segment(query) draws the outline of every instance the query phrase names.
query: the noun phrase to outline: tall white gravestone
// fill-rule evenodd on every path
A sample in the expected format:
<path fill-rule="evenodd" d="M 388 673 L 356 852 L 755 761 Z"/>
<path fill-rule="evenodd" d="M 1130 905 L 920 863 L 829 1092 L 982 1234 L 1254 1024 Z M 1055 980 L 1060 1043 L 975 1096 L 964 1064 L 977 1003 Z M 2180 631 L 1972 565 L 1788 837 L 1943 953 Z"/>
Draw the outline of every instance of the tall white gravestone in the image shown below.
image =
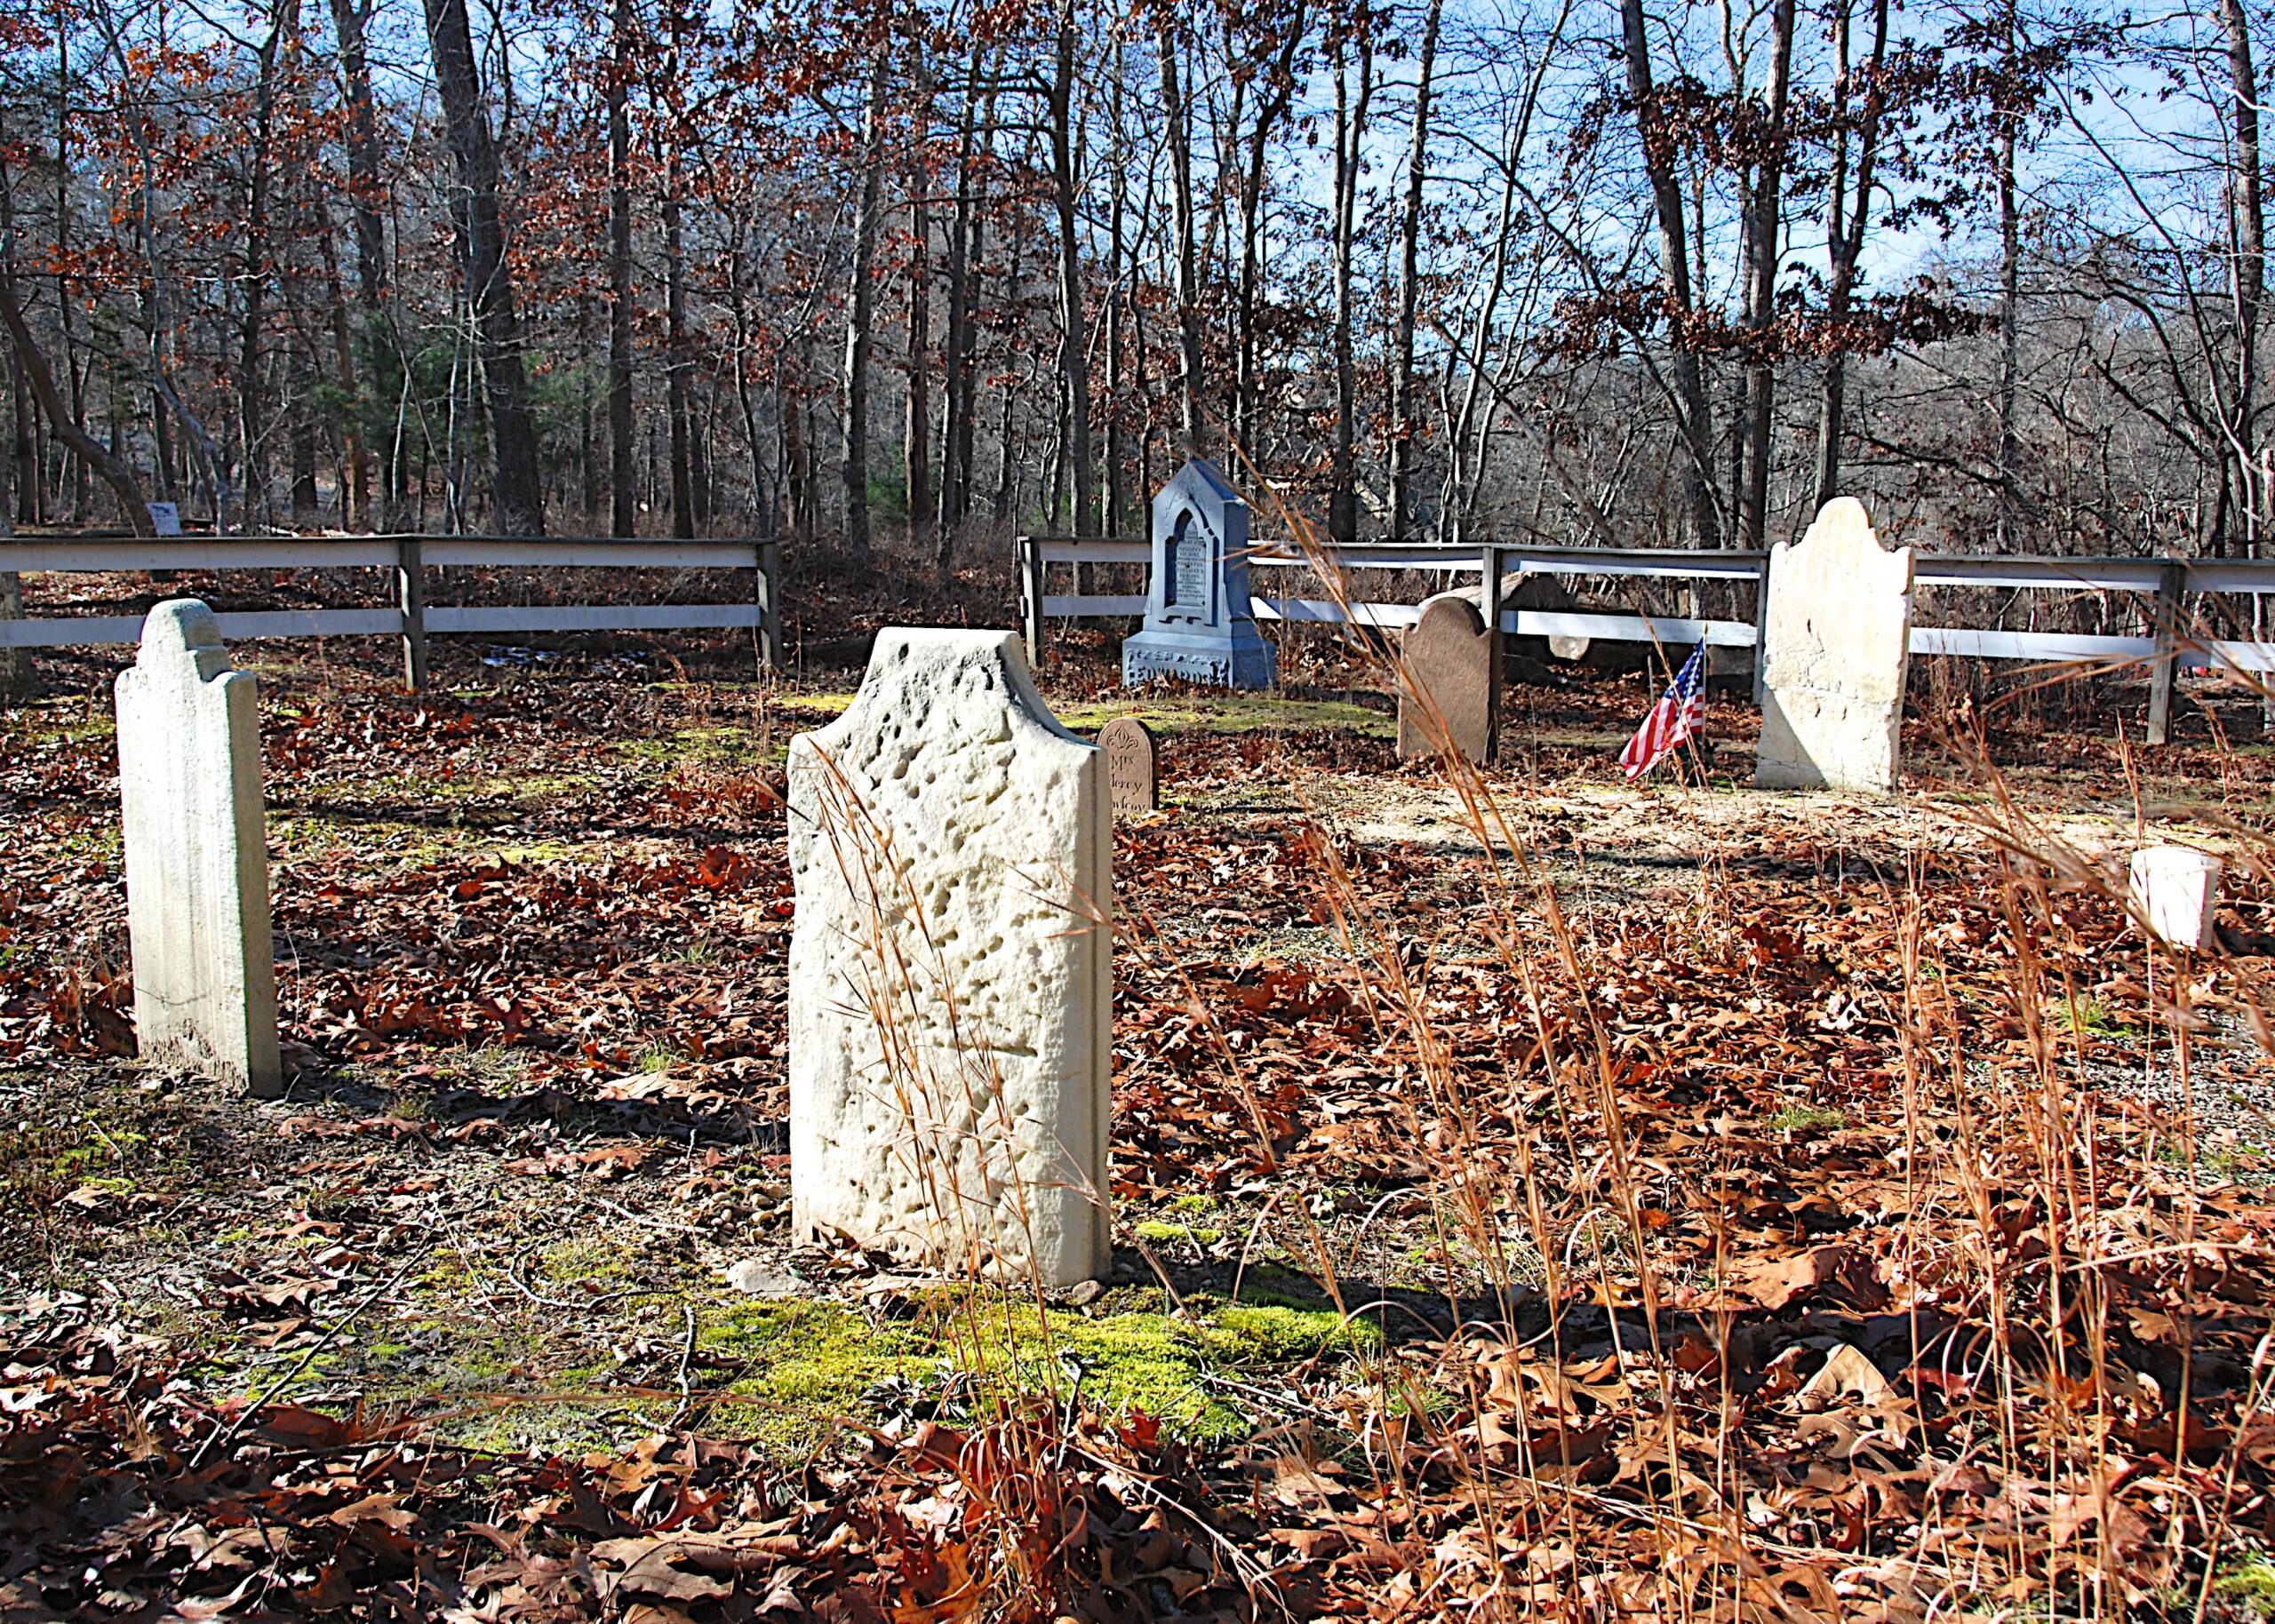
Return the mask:
<path fill-rule="evenodd" d="M 789 965 L 789 1069 L 794 1228 L 803 1236 L 839 1233 L 861 1245 L 959 1270 L 974 1265 L 1061 1286 L 1099 1276 L 1109 1264 L 1107 1145 L 1111 1118 L 1111 808 L 1104 752 L 1061 728 L 1035 689 L 1014 633 L 882 629 L 857 698 L 836 723 L 794 740 L 789 758 L 789 850 L 797 901 Z"/>
<path fill-rule="evenodd" d="M 1771 548 L 1763 642 L 1765 699 L 1754 784 L 1764 788 L 1819 788 L 1885 793 L 1896 785 L 1908 663 L 1912 553 L 1881 549 L 1861 502 L 1839 497 L 1825 505 L 1799 544 Z"/>
<path fill-rule="evenodd" d="M 147 617 L 136 663 L 116 679 L 116 697 L 126 883 L 139 1048 L 143 1058 L 240 1083 L 259 1098 L 282 1094 L 256 682 L 252 673 L 232 670 L 213 612 L 196 599 L 162 601 Z"/>
<path fill-rule="evenodd" d="M 1130 688 L 1161 675 L 1237 689 L 1268 689 L 1276 677 L 1276 652 L 1257 630 L 1249 588 L 1249 514 L 1247 505 L 1211 464 L 1198 459 L 1187 463 L 1156 495 L 1152 508 L 1153 553 L 1146 612 L 1143 627 L 1122 646 L 1123 683 Z"/>

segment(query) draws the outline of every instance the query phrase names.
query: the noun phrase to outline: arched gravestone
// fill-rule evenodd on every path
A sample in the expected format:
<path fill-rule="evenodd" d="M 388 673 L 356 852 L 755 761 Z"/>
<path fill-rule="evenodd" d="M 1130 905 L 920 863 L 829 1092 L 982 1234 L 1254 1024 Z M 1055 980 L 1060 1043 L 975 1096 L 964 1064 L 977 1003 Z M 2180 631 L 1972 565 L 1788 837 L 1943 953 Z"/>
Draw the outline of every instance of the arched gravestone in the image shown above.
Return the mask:
<path fill-rule="evenodd" d="M 1908 667 L 1912 554 L 1910 549 L 1883 550 L 1860 501 L 1839 497 L 1824 506 L 1798 545 L 1779 544 L 1771 550 L 1763 633 L 1763 719 L 1753 784 L 1764 788 L 1822 788 L 1884 794 L 1896 784 L 1902 715 Z"/>
<path fill-rule="evenodd" d="M 1142 629 L 1122 644 L 1124 686 L 1138 686 L 1157 676 L 1174 676 L 1195 682 L 1245 689 L 1268 688 L 1277 674 L 1275 652 L 1257 630 L 1249 596 L 1247 561 L 1249 532 L 1248 506 L 1210 464 L 1196 459 L 1186 464 L 1157 495 L 1153 505 L 1153 554 L 1146 616 Z"/>
<path fill-rule="evenodd" d="M 257 1098 L 282 1095 L 256 679 L 232 668 L 212 611 L 199 600 L 161 601 L 147 617 L 135 664 L 116 679 L 116 696 L 123 834 L 138 1044 L 142 1057 L 243 1085 Z"/>
<path fill-rule="evenodd" d="M 1098 1276 L 1109 1264 L 1107 1148 L 1111 1113 L 1111 816 L 1102 751 L 1063 728 L 1035 690 L 1016 633 L 882 628 L 857 697 L 836 722 L 794 739 L 789 755 L 789 856 L 797 905 L 788 966 L 788 1067 L 794 1226 L 800 1237 L 834 1236 L 960 1272 L 972 1266 L 1062 1286 Z"/>
<path fill-rule="evenodd" d="M 1157 749 L 1153 731 L 1138 718 L 1123 716 L 1107 721 L 1098 735 L 1098 744 L 1104 752 L 1114 812 L 1118 816 L 1141 816 L 1158 810 Z"/>
<path fill-rule="evenodd" d="M 1486 760 L 1490 744 L 1490 668 L 1487 631 L 1473 594 L 1447 592 L 1424 601 L 1417 621 L 1403 635 L 1401 655 L 1397 753 L 1401 760 L 1436 756 L 1454 749 L 1473 763 Z"/>

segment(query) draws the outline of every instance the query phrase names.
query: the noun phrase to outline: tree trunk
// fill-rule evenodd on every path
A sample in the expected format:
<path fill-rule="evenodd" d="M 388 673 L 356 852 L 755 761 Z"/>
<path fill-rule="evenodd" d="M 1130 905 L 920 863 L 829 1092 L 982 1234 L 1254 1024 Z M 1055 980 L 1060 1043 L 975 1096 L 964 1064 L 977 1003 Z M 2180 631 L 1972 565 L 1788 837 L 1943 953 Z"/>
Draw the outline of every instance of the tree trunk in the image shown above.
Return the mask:
<path fill-rule="evenodd" d="M 505 232 L 499 198 L 499 166 L 478 76 L 465 0 L 424 0 L 436 82 L 459 180 L 457 221 L 485 380 L 494 464 L 492 523 L 502 534 L 543 536 L 545 523 L 536 433 L 523 358 L 519 322 L 505 250 Z"/>
<path fill-rule="evenodd" d="M 935 514 L 932 489 L 930 371 L 930 193 L 931 183 L 929 153 L 933 91 L 930 67 L 919 41 L 912 45 L 912 103 L 914 114 L 905 185 L 909 204 L 911 243 L 907 291 L 908 338 L 903 466 L 908 529 L 912 552 L 930 543 Z"/>
<path fill-rule="evenodd" d="M 1783 155 L 1786 132 L 1795 8 L 1793 0 L 1776 0 L 1771 8 L 1772 58 L 1768 92 L 1768 130 L 1767 145 L 1759 163 L 1748 212 L 1746 319 L 1756 346 L 1747 362 L 1743 422 L 1744 474 L 1738 490 L 1740 545 L 1757 550 L 1764 547 L 1776 373 L 1767 350 L 1774 318 L 1774 302 L 1782 243 Z"/>
<path fill-rule="evenodd" d="M 1998 136 L 1995 181 L 2000 210 L 2001 299 L 2000 315 L 2000 366 L 1997 397 L 1998 438 L 1996 470 L 1998 501 L 1994 550 L 2004 553 L 2016 546 L 2018 448 L 2016 407 L 2019 361 L 2019 220 L 2016 171 L 2016 133 L 2009 122 Z"/>
<path fill-rule="evenodd" d="M 1058 228 L 1061 309 L 1061 365 L 1066 388 L 1066 453 L 1071 464 L 1074 500 L 1073 531 L 1078 534 L 1093 534 L 1098 520 L 1090 422 L 1088 330 L 1076 213 L 1077 168 L 1072 114 L 1077 45 L 1072 7 L 1063 13 L 1058 32 L 1057 70 L 1050 93 L 1049 119 Z"/>
<path fill-rule="evenodd" d="M 1695 311 L 1682 195 L 1674 171 L 1672 142 L 1656 126 L 1657 113 L 1642 0 L 1622 0 L 1623 38 L 1629 93 L 1634 106 L 1656 214 L 1677 398 L 1678 428 L 1687 454 L 1686 490 L 1694 544 L 1704 548 L 1720 545 L 1720 525 L 1714 498 L 1712 467 L 1713 442 L 1710 412 L 1699 360 L 1681 328 Z"/>
<path fill-rule="evenodd" d="M 1848 159 L 1846 127 L 1837 137 L 1828 188 L 1828 252 L 1830 260 L 1826 306 L 1827 321 L 1838 327 L 1849 314 L 1869 219 L 1878 141 L 1886 101 L 1880 75 L 1885 58 L 1890 9 L 1889 0 L 1874 0 L 1874 30 L 1864 111 L 1859 123 L 1853 203 L 1844 203 Z M 1845 409 L 1846 351 L 1837 346 L 1825 355 L 1811 513 L 1839 494 L 1841 438 Z M 1848 0 L 1840 0 L 1835 14 L 1835 118 L 1846 119 L 1850 54 Z"/>
<path fill-rule="evenodd" d="M 667 288 L 666 362 L 673 534 L 682 538 L 692 538 L 697 534 L 693 435 L 689 393 L 690 362 L 685 317 L 684 256 L 677 155 L 673 151 L 663 157 L 665 195 L 663 211 Z"/>
<path fill-rule="evenodd" d="M 1409 538 L 1413 512 L 1414 436 L 1417 429 L 1413 382 L 1415 338 L 1418 306 L 1418 250 L 1425 179 L 1434 62 L 1441 20 L 1442 0 L 1430 0 L 1417 58 L 1416 99 L 1409 143 L 1406 194 L 1401 217 L 1399 299 L 1393 345 L 1390 453 L 1392 540 L 1402 542 Z"/>
<path fill-rule="evenodd" d="M 633 389 L 633 296 L 630 144 L 627 100 L 635 19 L 633 0 L 615 0 L 611 61 L 606 95 L 609 147 L 611 294 L 608 362 L 608 412 L 611 452 L 611 532 L 618 537 L 633 537 L 638 531 Z"/>
<path fill-rule="evenodd" d="M 1201 356 L 1198 301 L 1198 252 L 1190 144 L 1191 136 L 1178 72 L 1177 43 L 1166 9 L 1158 36 L 1161 88 L 1171 178 L 1175 262 L 1175 295 L 1178 316 L 1180 359 L 1180 422 L 1185 456 L 1197 457 L 1208 454 L 1208 436 L 1200 398 Z"/>
<path fill-rule="evenodd" d="M 857 558 L 867 556 L 870 545 L 867 450 L 868 434 L 868 371 L 873 337 L 874 293 L 872 270 L 882 187 L 883 128 L 887 84 L 887 54 L 882 45 L 872 56 L 858 200 L 854 220 L 842 382 L 844 404 L 842 453 L 845 545 Z"/>
<path fill-rule="evenodd" d="M 1241 259 L 1235 292 L 1236 341 L 1234 416 L 1239 443 L 1252 458 L 1259 455 L 1260 368 L 1258 322 L 1263 294 L 1265 194 L 1272 132 L 1290 107 L 1296 85 L 1295 66 L 1305 35 L 1305 18 L 1300 0 L 1284 22 L 1286 33 L 1278 60 L 1259 92 L 1255 119 L 1238 187 L 1241 218 Z"/>
<path fill-rule="evenodd" d="M 1110 131 L 1107 162 L 1111 175 L 1108 200 L 1108 262 L 1106 267 L 1103 341 L 1106 368 L 1104 506 L 1100 533 L 1110 536 L 1126 535 L 1125 518 L 1128 508 L 1126 482 L 1128 454 L 1124 386 L 1125 313 L 1130 286 L 1124 276 L 1128 154 L 1126 144 L 1122 54 L 1117 48 L 1111 55 L 1114 64 L 1107 113 Z"/>
<path fill-rule="evenodd" d="M 2233 404 L 2234 428 L 2227 451 L 2248 541 L 2256 545 L 2269 494 L 2258 487 L 2255 439 L 2256 330 L 2264 286 L 2264 222 L 2256 80 L 2247 16 L 2241 0 L 2221 0 L 2222 19 L 2227 39 L 2235 134 L 2229 196 L 2234 248 L 2231 287 L 2236 328 L 2236 384 Z"/>
<path fill-rule="evenodd" d="M 258 69 L 251 139 L 247 155 L 246 212 L 240 281 L 243 299 L 238 338 L 238 453 L 242 526 L 250 531 L 257 514 L 267 514 L 268 495 L 266 410 L 261 350 L 270 257 L 268 247 L 268 160 L 274 132 L 275 58 L 280 31 L 272 18 L 270 31 L 258 50 Z"/>
<path fill-rule="evenodd" d="M 1351 25 L 1339 20 L 1332 24 L 1335 66 L 1335 135 L 1333 196 L 1335 311 L 1334 340 L 1337 405 L 1330 462 L 1329 532 L 1334 542 L 1347 543 L 1356 540 L 1358 522 L 1354 458 L 1357 418 L 1353 271 L 1357 199 L 1368 112 L 1372 89 L 1372 38 L 1364 20 Z M 1357 29 L 1358 85 L 1354 95 L 1350 84 L 1351 30 Z"/>

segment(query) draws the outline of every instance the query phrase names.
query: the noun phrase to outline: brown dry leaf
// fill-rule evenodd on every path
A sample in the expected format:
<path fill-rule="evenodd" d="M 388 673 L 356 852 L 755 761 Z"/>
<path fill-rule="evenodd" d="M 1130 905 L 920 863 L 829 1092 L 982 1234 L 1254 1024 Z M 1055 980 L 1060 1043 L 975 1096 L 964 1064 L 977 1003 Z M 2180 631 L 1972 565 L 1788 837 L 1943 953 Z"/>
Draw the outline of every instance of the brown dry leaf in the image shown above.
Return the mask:
<path fill-rule="evenodd" d="M 1291 1506 L 1324 1503 L 1333 1495 L 1349 1492 L 1323 1476 L 1314 1466 L 1295 1454 L 1281 1454 L 1272 1461 L 1273 1493 L 1284 1504 Z"/>
<path fill-rule="evenodd" d="M 1736 1289 L 1766 1310 L 1781 1311 L 1800 1297 L 1837 1279 L 1854 1249 L 1840 1243 L 1814 1247 L 1786 1257 L 1747 1261 L 1738 1265 L 1733 1283 Z"/>
<path fill-rule="evenodd" d="M 1797 1399 L 1803 1412 L 1822 1412 L 1845 1398 L 1853 1399 L 1868 1408 L 1875 1408 L 1893 1399 L 1896 1391 L 1869 1358 L 1850 1344 L 1841 1342 L 1830 1350 L 1824 1364 L 1803 1384 Z"/>
<path fill-rule="evenodd" d="M 327 1520 L 344 1527 L 353 1527 L 361 1523 L 375 1523 L 398 1533 L 406 1532 L 417 1525 L 418 1518 L 414 1514 L 401 1508 L 396 1496 L 391 1493 L 376 1493 L 331 1512 Z"/>

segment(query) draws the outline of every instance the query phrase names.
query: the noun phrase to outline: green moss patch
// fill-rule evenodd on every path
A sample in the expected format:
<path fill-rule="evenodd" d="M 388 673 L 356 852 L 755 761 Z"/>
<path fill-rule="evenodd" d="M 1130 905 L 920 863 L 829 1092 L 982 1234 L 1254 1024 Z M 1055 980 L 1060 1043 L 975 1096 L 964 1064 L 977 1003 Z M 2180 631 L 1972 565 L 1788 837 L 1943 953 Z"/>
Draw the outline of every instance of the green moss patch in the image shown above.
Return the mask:
<path fill-rule="evenodd" d="M 893 1393 L 968 1402 L 1019 1389 L 1062 1391 L 1077 1373 L 1087 1402 L 1117 1415 L 1141 1410 L 1189 1436 L 1213 1442 L 1246 1435 L 1253 1422 L 1209 1382 L 1209 1373 L 1241 1372 L 1251 1379 L 1320 1357 L 1360 1356 L 1379 1346 L 1379 1330 L 1370 1324 L 1345 1325 L 1332 1311 L 1193 1301 L 1184 1319 L 1146 1307 L 1092 1317 L 1054 1311 L 1046 1320 L 1030 1305 L 975 1301 L 945 1289 L 924 1296 L 913 1319 L 875 1321 L 850 1308 L 828 1302 L 791 1302 L 739 1305 L 706 1318 L 697 1344 L 714 1365 L 741 1365 L 711 1423 L 787 1452 L 810 1448 L 841 1419 L 882 1421 Z"/>

